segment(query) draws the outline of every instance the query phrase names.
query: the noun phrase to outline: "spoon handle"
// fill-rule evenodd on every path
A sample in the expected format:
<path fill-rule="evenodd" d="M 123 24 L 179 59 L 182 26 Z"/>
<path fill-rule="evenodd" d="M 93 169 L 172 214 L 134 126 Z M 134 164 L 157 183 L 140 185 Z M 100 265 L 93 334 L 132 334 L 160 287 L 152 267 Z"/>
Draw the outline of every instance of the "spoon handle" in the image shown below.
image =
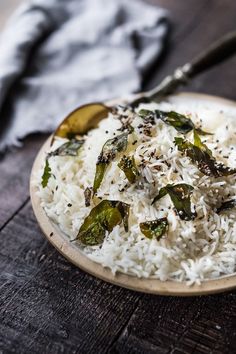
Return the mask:
<path fill-rule="evenodd" d="M 236 53 L 236 30 L 227 34 L 221 38 L 211 45 L 208 49 L 203 52 L 193 60 L 191 62 L 187 63 L 181 67 L 176 69 L 172 75 L 168 76 L 155 88 L 144 95 L 146 97 L 153 100 L 159 100 L 165 96 L 170 94 L 174 92 L 178 87 L 178 86 L 186 84 L 190 79 L 210 68 L 222 62 L 227 59 L 231 56 Z"/>

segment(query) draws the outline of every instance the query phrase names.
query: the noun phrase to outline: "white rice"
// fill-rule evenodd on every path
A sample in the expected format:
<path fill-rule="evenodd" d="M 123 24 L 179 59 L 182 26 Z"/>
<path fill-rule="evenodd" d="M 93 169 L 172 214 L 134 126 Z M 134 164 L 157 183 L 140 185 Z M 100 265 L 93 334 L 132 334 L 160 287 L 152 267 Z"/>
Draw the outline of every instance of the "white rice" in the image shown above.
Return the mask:
<path fill-rule="evenodd" d="M 97 195 L 104 199 L 123 201 L 131 205 L 129 223 L 129 232 L 125 232 L 122 225 L 115 227 L 100 246 L 83 247 L 83 251 L 91 259 L 111 269 L 112 273 L 121 272 L 145 278 L 152 277 L 164 281 L 168 279 L 179 281 L 187 281 L 188 284 L 199 283 L 203 280 L 215 278 L 235 272 L 236 256 L 236 208 L 218 215 L 214 210 L 214 206 L 218 207 L 222 200 L 226 200 L 236 195 L 235 176 L 213 178 L 203 175 L 189 159 L 181 154 L 173 144 L 174 137 L 181 136 L 176 130 L 160 121 L 152 129 L 152 138 L 137 134 L 141 119 L 136 117 L 132 124 L 135 128 L 137 144 L 131 145 L 137 166 L 145 159 L 145 168 L 140 168 L 142 187 L 128 184 L 124 174 L 117 166 L 117 161 L 112 161 Z M 75 238 L 81 225 L 93 206 L 85 208 L 84 189 L 93 185 L 97 158 L 105 142 L 119 133 L 120 122 L 111 113 L 108 118 L 102 121 L 97 129 L 90 131 L 84 145 L 80 151 L 78 157 L 51 157 L 49 161 L 53 176 L 49 180 L 47 188 L 42 188 L 41 183 L 43 164 L 35 179 L 42 206 L 49 218 L 59 225 L 60 229 L 71 239 Z M 202 128 L 215 134 L 202 137 L 218 161 L 234 169 L 236 158 L 236 110 L 229 108 L 222 113 L 220 105 L 188 102 L 187 107 L 181 102 L 164 102 L 160 104 L 149 104 L 141 105 L 142 108 L 158 108 L 164 110 L 172 110 L 189 115 L 196 125 L 202 124 Z M 182 183 L 191 184 L 194 188 L 191 200 L 196 209 L 198 217 L 192 221 L 182 221 L 175 213 L 169 196 L 162 198 L 154 205 L 150 205 L 159 189 L 169 183 Z M 139 229 L 139 223 L 167 216 L 169 224 L 168 234 L 159 240 L 146 238 Z M 52 150 L 64 143 L 65 139 L 57 139 L 53 145 Z M 150 157 L 150 151 L 163 158 L 158 160 L 154 157 Z M 187 139 L 192 140 L 192 133 L 188 133 Z"/>

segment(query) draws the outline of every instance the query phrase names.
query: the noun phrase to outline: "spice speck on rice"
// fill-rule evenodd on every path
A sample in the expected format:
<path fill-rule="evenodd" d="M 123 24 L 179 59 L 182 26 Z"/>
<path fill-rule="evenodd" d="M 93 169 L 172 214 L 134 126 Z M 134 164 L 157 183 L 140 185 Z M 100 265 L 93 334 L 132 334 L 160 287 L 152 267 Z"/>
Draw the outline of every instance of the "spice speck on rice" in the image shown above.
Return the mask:
<path fill-rule="evenodd" d="M 109 268 L 113 274 L 120 272 L 139 277 L 186 282 L 190 285 L 234 273 L 236 266 L 236 192 L 235 177 L 236 143 L 235 136 L 236 130 L 235 109 L 221 110 L 220 105 L 211 105 L 188 102 L 187 106 L 182 102 L 176 103 L 169 100 L 168 102 L 140 104 L 134 111 L 125 106 L 119 106 L 100 122 L 98 127 L 91 130 L 84 136 L 67 139 L 56 137 L 35 179 L 42 206 L 50 219 L 92 260 Z"/>

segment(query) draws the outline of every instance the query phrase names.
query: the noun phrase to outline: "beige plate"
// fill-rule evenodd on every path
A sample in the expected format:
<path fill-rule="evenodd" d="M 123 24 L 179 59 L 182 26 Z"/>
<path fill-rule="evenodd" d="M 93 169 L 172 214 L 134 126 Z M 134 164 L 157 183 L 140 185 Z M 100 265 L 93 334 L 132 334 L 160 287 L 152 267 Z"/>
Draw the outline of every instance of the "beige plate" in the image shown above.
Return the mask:
<path fill-rule="evenodd" d="M 30 193 L 34 212 L 38 222 L 43 232 L 52 245 L 71 262 L 78 267 L 94 276 L 116 285 L 138 291 L 155 294 L 165 295 L 186 296 L 203 295 L 222 292 L 232 289 L 236 287 L 236 273 L 216 280 L 204 281 L 200 286 L 196 285 L 189 287 L 184 283 L 169 281 L 163 282 L 159 280 L 153 279 L 138 278 L 133 276 L 122 274 L 112 275 L 111 271 L 92 261 L 86 257 L 76 245 L 68 241 L 67 237 L 62 233 L 56 225 L 51 222 L 40 205 L 39 197 L 36 194 L 36 188 L 32 182 L 32 177 L 39 168 L 45 156 L 45 152 L 48 150 L 50 143 L 50 137 L 42 147 L 37 156 L 33 165 L 30 184 Z M 223 108 L 231 106 L 236 107 L 236 103 L 222 98 L 194 93 L 183 93 L 174 96 L 174 100 L 183 100 L 187 101 L 191 100 L 213 104 L 218 103 Z"/>

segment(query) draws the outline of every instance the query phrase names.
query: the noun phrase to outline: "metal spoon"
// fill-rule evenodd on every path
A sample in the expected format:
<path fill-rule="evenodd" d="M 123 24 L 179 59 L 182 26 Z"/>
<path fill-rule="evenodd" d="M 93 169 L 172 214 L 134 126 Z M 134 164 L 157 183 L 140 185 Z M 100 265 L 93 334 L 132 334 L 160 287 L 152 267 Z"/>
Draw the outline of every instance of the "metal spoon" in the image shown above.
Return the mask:
<path fill-rule="evenodd" d="M 140 102 L 156 101 L 160 101 L 166 96 L 174 92 L 179 86 L 187 84 L 189 80 L 210 68 L 224 61 L 234 54 L 236 53 L 236 30 L 227 34 L 217 41 L 193 60 L 176 69 L 173 74 L 166 77 L 158 86 L 151 90 L 141 94 L 137 94 L 138 98 L 128 103 L 130 107 L 135 108 Z M 97 126 L 100 121 L 106 117 L 112 108 L 102 103 L 92 103 L 81 106 L 68 115 L 55 131 L 52 142 L 55 136 L 57 136 L 69 138 L 75 135 L 82 135 L 91 129 Z"/>

